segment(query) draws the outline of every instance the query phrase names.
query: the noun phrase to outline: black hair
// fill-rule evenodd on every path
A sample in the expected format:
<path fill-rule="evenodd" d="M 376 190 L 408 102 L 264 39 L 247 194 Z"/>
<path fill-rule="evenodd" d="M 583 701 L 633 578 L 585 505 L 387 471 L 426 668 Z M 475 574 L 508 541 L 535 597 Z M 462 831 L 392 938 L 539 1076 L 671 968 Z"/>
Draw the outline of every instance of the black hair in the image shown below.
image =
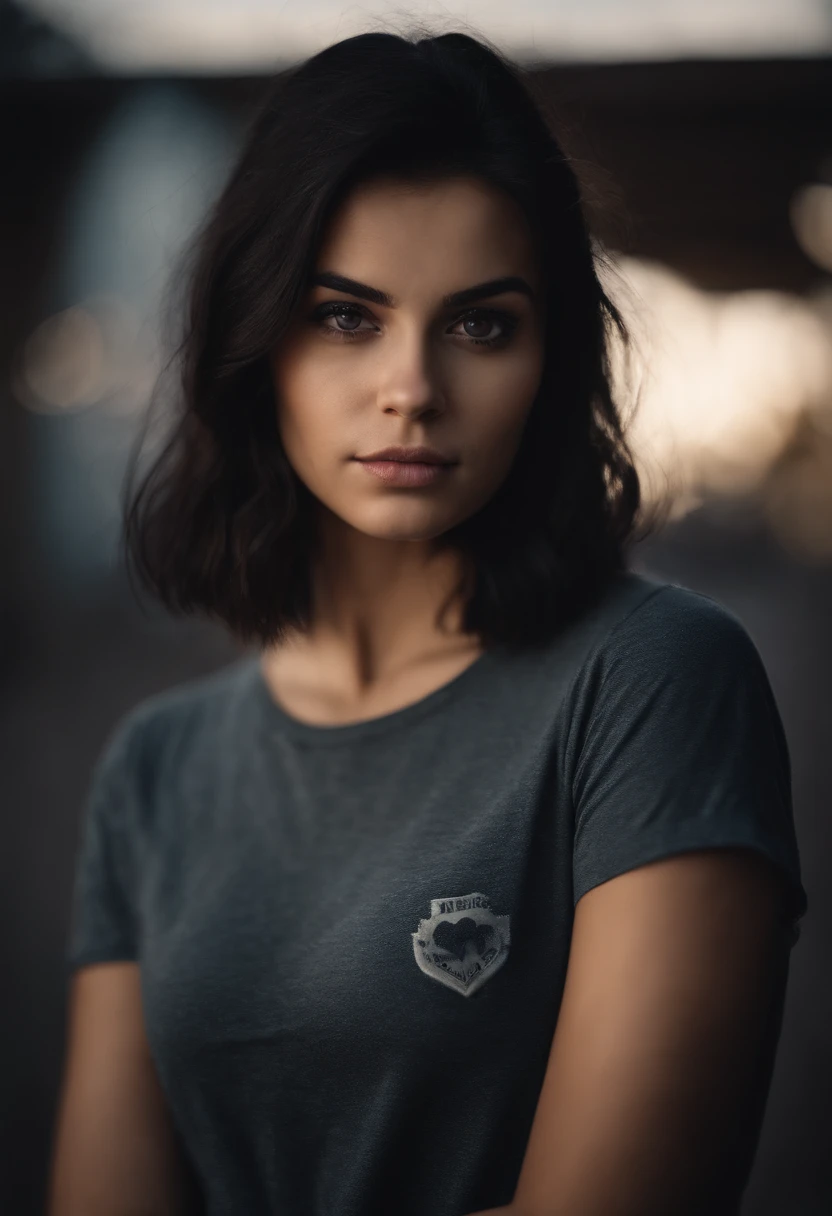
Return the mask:
<path fill-rule="evenodd" d="M 268 356 L 296 313 L 327 221 L 352 187 L 378 175 L 412 181 L 471 175 L 505 192 L 521 207 L 534 233 L 546 294 L 545 358 L 542 378 L 511 470 L 491 499 L 479 511 L 436 539 L 464 556 L 462 629 L 488 645 L 523 646 L 545 642 L 589 604 L 625 564 L 628 547 L 651 529 L 649 522 L 637 533 L 641 487 L 612 390 L 612 340 L 628 351 L 632 340 L 621 314 L 601 285 L 598 269 L 607 256 L 588 230 L 578 179 L 523 71 L 484 40 L 459 32 L 424 36 L 423 29 L 407 35 L 373 31 L 340 41 L 273 78 L 228 180 L 188 252 L 184 328 L 171 364 L 178 374 L 173 427 L 137 487 L 138 453 L 131 458 L 124 502 L 124 536 L 129 564 L 146 587 L 174 613 L 203 614 L 224 623 L 240 642 L 269 645 L 310 624 L 316 500 L 296 475 L 280 444 Z"/>

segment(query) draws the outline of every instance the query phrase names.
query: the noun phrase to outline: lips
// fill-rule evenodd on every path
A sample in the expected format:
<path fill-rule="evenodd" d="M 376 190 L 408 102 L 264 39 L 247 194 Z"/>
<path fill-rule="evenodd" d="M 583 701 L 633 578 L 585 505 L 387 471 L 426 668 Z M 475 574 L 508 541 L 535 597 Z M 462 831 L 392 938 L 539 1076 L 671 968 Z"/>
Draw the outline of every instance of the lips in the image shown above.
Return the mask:
<path fill-rule="evenodd" d="M 434 449 L 424 446 L 408 447 L 392 446 L 363 457 L 356 457 L 358 461 L 377 463 L 381 462 L 414 463 L 436 465 L 450 465 L 456 463 L 454 459 Z"/>
<path fill-rule="evenodd" d="M 417 488 L 426 487 L 450 476 L 453 464 L 408 460 L 363 460 L 358 461 L 366 472 L 390 486 L 396 486 L 404 488 Z"/>

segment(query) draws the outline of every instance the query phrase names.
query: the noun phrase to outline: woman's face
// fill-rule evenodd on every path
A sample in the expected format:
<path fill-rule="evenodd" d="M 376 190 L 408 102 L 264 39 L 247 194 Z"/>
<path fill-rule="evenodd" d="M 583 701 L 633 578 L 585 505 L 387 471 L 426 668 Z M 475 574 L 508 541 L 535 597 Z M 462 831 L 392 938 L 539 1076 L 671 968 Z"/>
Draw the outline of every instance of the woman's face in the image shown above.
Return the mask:
<path fill-rule="evenodd" d="M 325 508 L 362 533 L 392 540 L 428 540 L 467 519 L 489 500 L 506 477 L 517 450 L 543 370 L 543 327 L 537 259 L 522 211 L 511 200 L 476 179 L 460 178 L 416 186 L 390 181 L 367 183 L 349 196 L 331 222 L 317 260 L 315 275 L 292 323 L 276 347 L 272 361 L 279 430 L 286 455 L 300 479 Z M 362 459 L 390 446 L 429 446 L 451 462 L 418 484 L 402 484 L 402 478 L 420 471 L 389 464 L 374 471 Z M 512 283 L 490 287 L 460 303 L 444 298 L 506 278 Z M 333 286 L 322 280 L 334 275 L 354 282 Z"/>

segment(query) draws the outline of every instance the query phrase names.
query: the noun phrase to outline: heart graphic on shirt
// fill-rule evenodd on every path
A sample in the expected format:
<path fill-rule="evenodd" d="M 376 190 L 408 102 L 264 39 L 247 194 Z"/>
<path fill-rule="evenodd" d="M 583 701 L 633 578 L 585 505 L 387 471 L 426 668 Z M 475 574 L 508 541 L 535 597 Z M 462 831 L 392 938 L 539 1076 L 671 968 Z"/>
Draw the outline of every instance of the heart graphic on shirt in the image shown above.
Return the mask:
<path fill-rule="evenodd" d="M 434 930 L 433 939 L 435 945 L 462 960 L 469 942 L 473 941 L 477 954 L 482 955 L 486 945 L 494 933 L 493 926 L 486 924 L 478 924 L 470 917 L 464 917 L 455 923 L 448 921 L 441 921 Z"/>
<path fill-rule="evenodd" d="M 501 968 L 507 959 L 510 943 L 510 914 L 496 915 L 486 894 L 479 890 L 465 894 L 430 899 L 431 917 L 419 921 L 418 930 L 411 934 L 416 963 L 424 974 L 465 997 L 473 996 Z"/>

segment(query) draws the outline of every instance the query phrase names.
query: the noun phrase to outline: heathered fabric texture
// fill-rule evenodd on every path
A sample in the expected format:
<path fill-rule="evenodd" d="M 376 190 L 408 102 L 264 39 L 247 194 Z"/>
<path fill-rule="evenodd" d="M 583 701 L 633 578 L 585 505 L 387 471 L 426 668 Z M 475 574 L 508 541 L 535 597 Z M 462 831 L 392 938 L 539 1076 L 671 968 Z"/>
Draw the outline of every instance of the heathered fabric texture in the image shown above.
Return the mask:
<path fill-rule="evenodd" d="M 367 722 L 317 727 L 292 718 L 275 703 L 252 656 L 145 700 L 117 723 L 94 771 L 78 859 L 68 967 L 104 960 L 139 960 L 149 1044 L 183 1145 L 211 1216 L 457 1216 L 511 1202 L 548 1058 L 566 972 L 574 905 L 590 888 L 639 865 L 703 846 L 745 846 L 772 858 L 787 880 L 792 943 L 807 905 L 792 817 L 789 757 L 779 714 L 758 652 L 740 620 L 707 595 L 630 572 L 616 578 L 594 609 L 548 645 L 521 657 L 496 648 L 419 702 Z M 726 1181 L 726 1212 L 734 1212 L 751 1163 L 769 1073 L 761 1074 L 759 1107 Z M 770 1049 L 778 1036 L 782 1006 L 772 1010 Z"/>

